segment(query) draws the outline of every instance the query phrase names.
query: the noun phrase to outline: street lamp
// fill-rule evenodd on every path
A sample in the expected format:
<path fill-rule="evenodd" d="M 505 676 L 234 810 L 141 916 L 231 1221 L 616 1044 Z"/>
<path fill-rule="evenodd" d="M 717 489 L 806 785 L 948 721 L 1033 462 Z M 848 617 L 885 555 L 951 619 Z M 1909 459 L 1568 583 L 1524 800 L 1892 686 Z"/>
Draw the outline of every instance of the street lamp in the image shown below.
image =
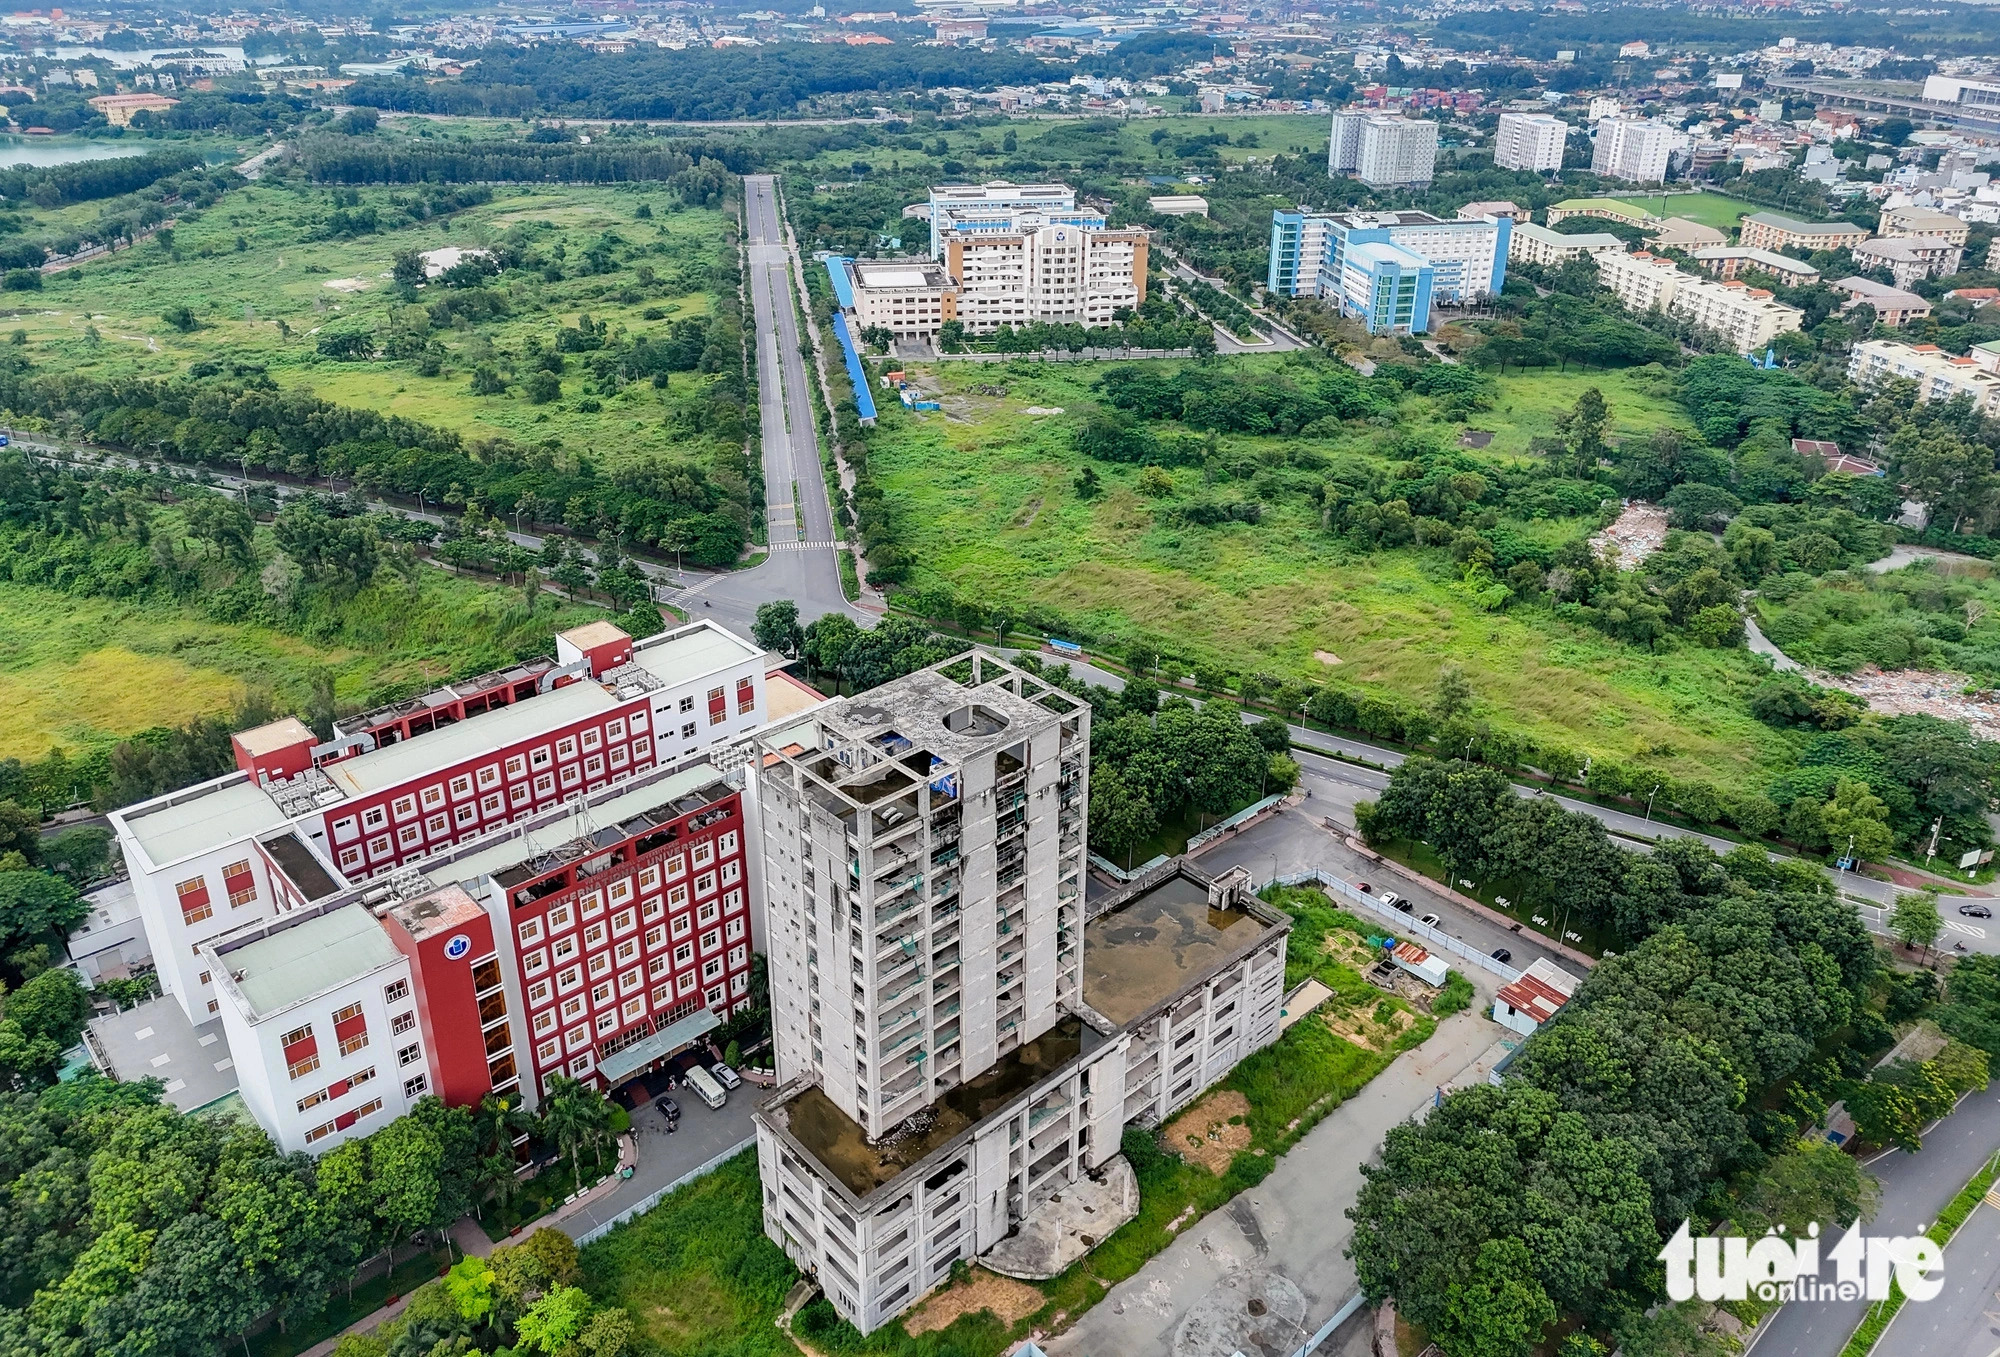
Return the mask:
<path fill-rule="evenodd" d="M 1656 783 L 1655 787 L 1649 793 L 1645 818 L 1646 823 L 1650 823 L 1650 814 L 1654 798 L 1661 785 Z"/>

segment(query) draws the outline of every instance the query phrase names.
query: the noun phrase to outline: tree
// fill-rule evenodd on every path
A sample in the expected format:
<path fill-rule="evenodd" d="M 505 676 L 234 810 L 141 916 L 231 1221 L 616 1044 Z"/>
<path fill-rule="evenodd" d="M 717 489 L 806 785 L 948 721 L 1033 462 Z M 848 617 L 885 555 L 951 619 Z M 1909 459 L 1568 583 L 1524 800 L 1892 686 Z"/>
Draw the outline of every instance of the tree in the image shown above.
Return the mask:
<path fill-rule="evenodd" d="M 494 1272 L 487 1260 L 469 1254 L 452 1267 L 443 1279 L 444 1289 L 462 1318 L 473 1324 L 483 1323 L 494 1309 Z"/>
<path fill-rule="evenodd" d="M 1924 948 L 1926 955 L 1942 932 L 1943 920 L 1938 907 L 1937 893 L 1932 890 L 1898 894 L 1887 921 L 1890 932 L 1907 946 Z"/>
<path fill-rule="evenodd" d="M 1473 692 L 1460 667 L 1450 664 L 1441 671 L 1431 707 L 1432 714 L 1440 724 L 1470 711 L 1473 701 Z"/>
<path fill-rule="evenodd" d="M 774 651 L 790 657 L 799 657 L 804 643 L 804 635 L 800 624 L 797 604 L 791 599 L 776 599 L 758 605 L 753 624 L 753 640 L 767 651 Z"/>
<path fill-rule="evenodd" d="M 581 1155 L 585 1147 L 595 1145 L 609 1126 L 609 1107 L 600 1093 L 572 1079 L 558 1075 L 551 1080 L 542 1112 L 544 1134 L 556 1143 L 559 1151 L 571 1162 L 575 1186 L 581 1190 Z"/>
<path fill-rule="evenodd" d="M 1557 1316 L 1554 1305 L 1535 1278 L 1528 1249 L 1519 1239 L 1490 1239 L 1480 1246 L 1471 1274 L 1453 1282 L 1444 1307 L 1445 1323 L 1431 1334 L 1448 1357 L 1524 1357 Z"/>
<path fill-rule="evenodd" d="M 1092 769 L 1089 826 L 1094 846 L 1111 860 L 1129 862 L 1131 852 L 1158 832 L 1157 814 L 1144 788 L 1132 784 L 1117 768 L 1101 763 Z"/>
<path fill-rule="evenodd" d="M 1611 420 L 1610 412 L 1601 391 L 1593 386 L 1585 390 L 1572 408 L 1556 417 L 1555 427 L 1563 442 L 1565 454 L 1560 467 L 1564 474 L 1580 477 L 1589 477 L 1607 450 L 1605 439 Z"/>
<path fill-rule="evenodd" d="M 89 908 L 73 884 L 44 870 L 21 869 L 0 871 L 0 948 L 10 952 L 20 944 L 65 936 L 88 916 Z M 0 801 L 0 807 L 13 804 Z"/>
<path fill-rule="evenodd" d="M 538 1299 L 518 1320 L 516 1326 L 521 1345 L 551 1357 L 564 1353 L 584 1332 L 592 1306 L 586 1293 L 574 1286 L 562 1286 Z"/>
<path fill-rule="evenodd" d="M 1821 810 L 1821 824 L 1830 848 L 1836 852 L 1865 861 L 1882 859 L 1894 846 L 1894 835 L 1888 823 L 1889 812 L 1886 802 L 1874 795 L 1868 782 L 1843 777 L 1836 783 L 1834 794 Z"/>

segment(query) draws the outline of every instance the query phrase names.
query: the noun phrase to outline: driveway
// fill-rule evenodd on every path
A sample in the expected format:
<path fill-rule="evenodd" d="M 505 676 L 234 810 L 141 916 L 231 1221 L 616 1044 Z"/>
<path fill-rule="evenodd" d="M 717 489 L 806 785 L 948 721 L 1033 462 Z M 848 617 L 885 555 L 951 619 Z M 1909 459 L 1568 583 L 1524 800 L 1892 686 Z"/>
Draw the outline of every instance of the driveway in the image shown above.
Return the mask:
<path fill-rule="evenodd" d="M 1339 1312 L 1357 1290 L 1354 1265 L 1342 1255 L 1353 1230 L 1344 1213 L 1362 1186 L 1361 1165 L 1377 1158 L 1385 1132 L 1430 1106 L 1439 1085 L 1481 1078 L 1503 1028 L 1467 1011 L 1447 1019 L 1425 1046 L 1403 1055 L 1301 1140 L 1261 1184 L 1201 1220 L 1136 1274 L 1113 1288 L 1067 1332 L 1042 1344 L 1052 1357 L 1233 1357 L 1237 1352 L 1287 1357 Z"/>

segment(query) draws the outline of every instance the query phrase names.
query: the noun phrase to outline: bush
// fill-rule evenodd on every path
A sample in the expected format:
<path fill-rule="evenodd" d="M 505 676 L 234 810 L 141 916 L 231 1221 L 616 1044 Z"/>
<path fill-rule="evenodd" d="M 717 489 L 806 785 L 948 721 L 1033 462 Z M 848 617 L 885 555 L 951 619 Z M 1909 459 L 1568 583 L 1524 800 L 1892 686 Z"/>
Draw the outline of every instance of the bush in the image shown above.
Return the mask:
<path fill-rule="evenodd" d="M 44 288 L 43 274 L 37 269 L 20 268 L 8 270 L 0 280 L 0 288 L 9 291 L 38 291 Z"/>
<path fill-rule="evenodd" d="M 1463 1011 L 1471 1006 L 1476 996 L 1475 989 L 1469 980 L 1454 968 L 1448 972 L 1445 984 L 1432 1006 L 1433 1015 L 1441 1018 Z"/>

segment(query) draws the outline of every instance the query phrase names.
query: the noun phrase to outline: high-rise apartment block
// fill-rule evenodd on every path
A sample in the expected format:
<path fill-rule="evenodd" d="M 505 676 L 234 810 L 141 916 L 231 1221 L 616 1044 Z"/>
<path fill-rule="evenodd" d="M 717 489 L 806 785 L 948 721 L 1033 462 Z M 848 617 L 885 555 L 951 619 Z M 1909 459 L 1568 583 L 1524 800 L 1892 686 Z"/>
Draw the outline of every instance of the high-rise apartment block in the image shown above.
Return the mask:
<path fill-rule="evenodd" d="M 494 1090 L 518 1089 L 532 1106 L 556 1073 L 610 1082 L 611 1056 L 665 1032 L 690 1039 L 748 1000 L 749 907 L 741 797 L 703 757 L 765 724 L 764 652 L 708 622 L 637 641 L 605 621 L 561 633 L 554 660 L 534 660 L 339 722 L 327 742 L 291 717 L 234 736 L 238 772 L 111 813 L 164 991 L 143 1033 L 171 1045 L 170 1025 L 187 1038 L 186 1062 L 139 1055 L 108 1029 L 98 1047 L 120 1076 L 160 1073 L 171 1097 L 222 1070 L 257 1120 L 287 1149 L 326 1150 L 350 1132 L 365 1134 L 428 1092 L 467 1104 Z"/>
<path fill-rule="evenodd" d="M 864 1333 L 881 1326 L 972 1256 L 1016 1275 L 1055 1275 L 1062 1262 L 1005 1262 L 988 1251 L 1085 1174 L 1127 1172 L 1118 1149 L 1127 1122 L 1159 1123 L 1253 1050 L 1277 1038 L 1287 920 L 1232 884 L 1213 882 L 1176 860 L 1085 910 L 1090 707 L 1038 678 L 974 652 L 771 729 L 755 758 L 779 1086 L 756 1113 L 765 1229 Z"/>
<path fill-rule="evenodd" d="M 1662 183 L 1666 177 L 1670 155 L 1680 134 L 1672 127 L 1652 120 L 1608 118 L 1598 123 L 1592 161 L 1592 172 L 1598 175 L 1638 183 Z"/>
<path fill-rule="evenodd" d="M 1434 176 L 1438 128 L 1436 122 L 1362 110 L 1347 110 L 1334 113 L 1329 150 L 1329 173 L 1352 176 L 1373 187 L 1429 184 Z"/>
<path fill-rule="evenodd" d="M 1336 300 L 1345 314 L 1365 320 L 1372 333 L 1427 333 L 1433 301 L 1462 303 L 1501 292 L 1514 224 L 1509 218 L 1489 217 L 1446 221 L 1419 211 L 1323 214 L 1275 211 L 1266 288 L 1271 292 Z"/>
<path fill-rule="evenodd" d="M 1560 118 L 1543 114 L 1505 112 L 1500 115 L 1495 142 L 1494 158 L 1496 167 L 1534 172 L 1547 172 L 1561 169 L 1569 125 Z"/>

